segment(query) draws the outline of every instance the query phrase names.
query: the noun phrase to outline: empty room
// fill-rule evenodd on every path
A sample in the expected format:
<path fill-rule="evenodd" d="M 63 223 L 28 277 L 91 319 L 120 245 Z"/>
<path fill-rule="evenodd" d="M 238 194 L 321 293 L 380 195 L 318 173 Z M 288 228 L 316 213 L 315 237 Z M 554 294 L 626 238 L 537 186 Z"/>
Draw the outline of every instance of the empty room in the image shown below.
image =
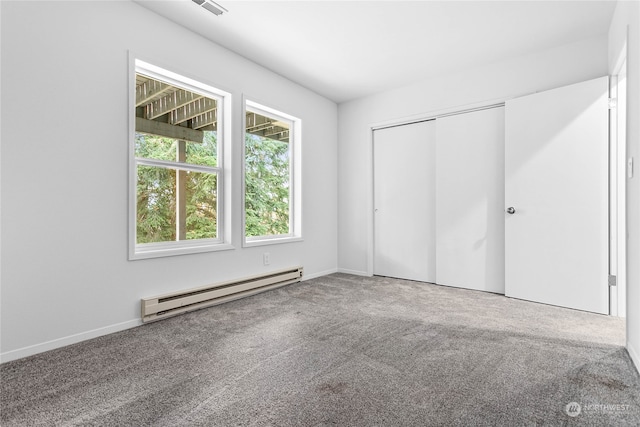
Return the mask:
<path fill-rule="evenodd" d="M 640 425 L 640 1 L 252 1 L 225 0 L 1 1 L 0 6 L 0 425 L 5 426 L 57 425 L 150 426 L 393 426 Z"/>

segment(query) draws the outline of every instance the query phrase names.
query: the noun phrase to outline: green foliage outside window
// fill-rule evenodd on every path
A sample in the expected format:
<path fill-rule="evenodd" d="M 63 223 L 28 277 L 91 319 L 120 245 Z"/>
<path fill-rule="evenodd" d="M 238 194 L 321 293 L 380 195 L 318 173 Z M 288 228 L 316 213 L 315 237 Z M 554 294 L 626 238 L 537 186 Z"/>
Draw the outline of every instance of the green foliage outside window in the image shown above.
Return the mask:
<path fill-rule="evenodd" d="M 209 238 L 217 238 L 217 174 L 191 171 L 179 171 L 175 169 L 157 166 L 138 165 L 137 169 L 136 240 L 138 244 L 145 243 L 175 241 L 178 235 L 177 224 L 177 175 L 181 174 L 185 179 L 186 219 L 185 236 L 186 240 Z M 176 162 L 178 142 L 173 139 L 143 134 L 136 134 L 136 157 Z M 217 138 L 215 132 L 205 132 L 203 143 L 186 142 L 186 163 L 213 167 L 217 166 Z"/>
<path fill-rule="evenodd" d="M 289 234 L 290 198 L 290 167 L 289 144 L 268 138 L 247 133 L 245 137 L 245 229 L 246 237 L 280 235 Z"/>
<path fill-rule="evenodd" d="M 185 178 L 186 216 L 186 240 L 210 238 L 217 238 L 217 174 L 191 171 L 182 172 L 173 168 L 138 164 L 137 169 L 136 239 L 137 244 L 173 241 L 177 240 L 177 177 L 181 172 Z M 246 235 L 250 237 L 288 234 L 290 209 L 290 168 L 289 145 L 290 144 L 246 133 L 245 138 L 245 179 Z M 143 158 L 176 162 L 178 142 L 174 139 L 144 134 L 136 134 L 135 154 L 137 158 Z M 206 132 L 203 144 L 187 142 L 185 163 L 203 166 L 217 167 L 217 141 L 216 132 Z"/>

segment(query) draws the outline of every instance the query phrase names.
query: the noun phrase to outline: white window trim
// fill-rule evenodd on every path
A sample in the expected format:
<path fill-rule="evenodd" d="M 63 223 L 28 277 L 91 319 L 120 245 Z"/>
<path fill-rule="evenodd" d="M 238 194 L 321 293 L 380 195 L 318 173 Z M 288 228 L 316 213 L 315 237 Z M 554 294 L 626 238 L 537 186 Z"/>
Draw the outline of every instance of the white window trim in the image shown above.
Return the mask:
<path fill-rule="evenodd" d="M 273 108 L 265 106 L 264 104 L 253 101 L 243 95 L 242 124 L 242 229 L 243 238 L 242 247 L 248 247 L 261 246 L 303 241 L 302 230 L 302 179 L 301 156 L 301 142 L 302 128 L 300 119 Z M 290 198 L 289 233 L 284 235 L 254 236 L 246 237 L 246 184 L 245 180 L 246 158 L 245 136 L 246 122 L 246 109 L 256 113 L 277 118 L 288 123 L 290 127 L 290 156 L 292 163 L 290 167 Z"/>
<path fill-rule="evenodd" d="M 231 162 L 230 146 L 231 136 L 231 94 L 195 79 L 168 70 L 139 59 L 130 52 L 129 71 L 129 174 L 128 182 L 129 188 L 128 212 L 129 218 L 128 236 L 129 248 L 129 260 L 136 260 L 235 249 L 231 242 L 231 188 L 228 169 Z M 138 244 L 136 242 L 137 163 L 163 166 L 166 162 L 171 168 L 182 169 L 171 162 L 135 158 L 135 101 L 136 73 L 141 73 L 194 92 L 198 92 L 217 100 L 222 107 L 218 115 L 218 166 L 213 168 L 196 165 L 184 165 L 183 169 L 217 173 L 218 192 L 217 199 L 217 216 L 218 237 L 214 239 L 204 239 Z"/>

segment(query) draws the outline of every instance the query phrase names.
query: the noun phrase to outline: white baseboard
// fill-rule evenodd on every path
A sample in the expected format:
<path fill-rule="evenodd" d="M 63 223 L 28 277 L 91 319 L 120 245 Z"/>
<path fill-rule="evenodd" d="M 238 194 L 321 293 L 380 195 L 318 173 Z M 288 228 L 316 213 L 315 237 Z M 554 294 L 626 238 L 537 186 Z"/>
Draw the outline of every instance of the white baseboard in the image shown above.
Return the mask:
<path fill-rule="evenodd" d="M 338 268 L 338 272 L 346 274 L 348 274 L 360 276 L 371 277 L 371 274 L 370 274 L 366 272 L 355 270 L 346 269 L 342 268 Z"/>
<path fill-rule="evenodd" d="M 305 274 L 302 279 L 302 281 L 304 281 L 309 280 L 328 275 L 338 272 L 338 270 L 336 269 L 329 269 L 331 270 L 326 270 L 321 272 L 310 274 L 309 275 Z"/>
<path fill-rule="evenodd" d="M 7 352 L 0 353 L 0 363 L 8 362 L 51 350 L 78 343 L 87 340 L 142 325 L 142 321 L 138 319 L 128 321 L 92 330 L 61 338 Z"/>
<path fill-rule="evenodd" d="M 637 371 L 640 372 L 640 355 L 632 345 L 627 340 L 627 344 L 626 347 L 631 359 L 633 362 L 635 366 Z"/>
<path fill-rule="evenodd" d="M 128 329 L 142 325 L 141 318 L 128 321 L 92 330 L 61 338 L 5 352 L 0 354 L 0 363 L 4 363 L 63 347 L 101 336 L 106 335 Z M 338 269 L 332 269 L 303 276 L 302 280 L 305 281 L 335 273 Z"/>
<path fill-rule="evenodd" d="M 37 344 L 5 352 L 0 354 L 0 363 L 8 362 L 63 347 L 91 339 L 139 326 L 143 324 L 141 319 L 135 319 L 128 321 L 92 330 Z M 336 268 L 306 275 L 301 279 L 304 281 L 332 274 L 338 272 L 362 276 L 370 276 L 365 272 Z"/>

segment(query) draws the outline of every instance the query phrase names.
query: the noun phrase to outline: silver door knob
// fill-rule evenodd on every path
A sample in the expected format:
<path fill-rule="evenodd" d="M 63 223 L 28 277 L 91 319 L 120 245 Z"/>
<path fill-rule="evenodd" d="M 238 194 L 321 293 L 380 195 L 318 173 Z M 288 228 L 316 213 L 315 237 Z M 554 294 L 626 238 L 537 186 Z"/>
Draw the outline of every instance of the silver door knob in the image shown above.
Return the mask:
<path fill-rule="evenodd" d="M 514 214 L 516 211 L 514 207 L 508 207 L 506 211 L 506 212 L 510 214 Z"/>

